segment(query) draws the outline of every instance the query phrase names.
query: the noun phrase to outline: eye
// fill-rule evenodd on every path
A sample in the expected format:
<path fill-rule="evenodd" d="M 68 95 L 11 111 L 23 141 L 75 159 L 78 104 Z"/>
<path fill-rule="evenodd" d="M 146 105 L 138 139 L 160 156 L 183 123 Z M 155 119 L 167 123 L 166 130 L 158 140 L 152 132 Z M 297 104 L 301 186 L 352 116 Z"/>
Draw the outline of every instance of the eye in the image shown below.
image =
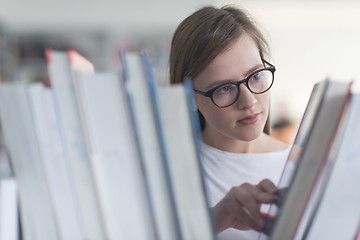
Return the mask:
<path fill-rule="evenodd" d="M 218 95 L 228 94 L 234 91 L 236 87 L 236 85 L 232 84 L 226 84 L 224 85 L 223 85 L 217 88 L 216 89 L 213 94 Z"/>
<path fill-rule="evenodd" d="M 252 76 L 250 80 L 253 81 L 257 81 L 261 80 L 261 79 L 263 76 L 263 71 L 259 71 L 261 72 L 258 72 L 253 75 Z"/>

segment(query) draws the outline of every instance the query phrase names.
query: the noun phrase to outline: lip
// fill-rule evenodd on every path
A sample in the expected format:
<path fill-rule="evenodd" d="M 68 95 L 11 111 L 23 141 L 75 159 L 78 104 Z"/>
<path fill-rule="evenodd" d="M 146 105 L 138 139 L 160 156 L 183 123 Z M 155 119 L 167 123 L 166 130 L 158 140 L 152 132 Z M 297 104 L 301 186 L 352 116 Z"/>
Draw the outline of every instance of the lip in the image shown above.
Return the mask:
<path fill-rule="evenodd" d="M 255 124 L 259 119 L 260 117 L 260 113 L 256 113 L 256 114 L 249 115 L 245 117 L 238 121 L 240 124 L 247 125 Z"/>

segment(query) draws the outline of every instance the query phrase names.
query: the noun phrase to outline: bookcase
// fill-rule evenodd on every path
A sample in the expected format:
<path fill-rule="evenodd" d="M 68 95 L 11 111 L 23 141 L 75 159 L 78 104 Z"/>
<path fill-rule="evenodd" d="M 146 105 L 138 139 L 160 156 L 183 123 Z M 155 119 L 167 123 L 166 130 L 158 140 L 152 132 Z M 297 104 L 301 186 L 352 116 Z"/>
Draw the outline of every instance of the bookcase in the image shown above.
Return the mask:
<path fill-rule="evenodd" d="M 191 82 L 181 85 L 159 86 L 147 53 L 118 52 L 122 71 L 98 71 L 97 66 L 73 50 L 57 51 L 51 49 L 45 52 L 42 64 L 45 65 L 49 80 L 48 84 L 30 81 L 26 83 L 14 81 L 0 85 L 0 118 L 4 139 L 16 180 L 1 179 L 0 194 L 0 236 L 6 239 L 104 239 L 216 239 L 213 227 L 213 219 L 209 211 L 201 171 L 201 138 L 194 106 Z M 322 157 L 333 156 L 332 174 L 327 176 L 329 183 L 323 190 L 315 209 L 316 214 L 305 225 L 306 239 L 315 239 L 321 236 L 340 237 L 323 228 L 344 221 L 326 222 L 332 218 L 344 219 L 351 216 L 351 224 L 344 225 L 347 240 L 353 237 L 358 226 L 360 210 L 357 201 L 360 197 L 357 191 L 349 191 L 338 184 L 352 185 L 355 190 L 359 179 L 356 171 L 360 169 L 356 136 L 360 131 L 356 121 L 360 115 L 358 111 L 360 102 L 358 95 L 350 93 L 344 105 L 338 105 L 323 100 L 319 94 L 317 108 L 311 108 L 311 98 L 303 119 L 305 124 L 312 124 L 314 120 L 305 121 L 309 113 L 316 114 L 321 108 L 333 109 L 337 105 L 339 112 L 347 113 L 345 119 L 333 122 L 333 135 L 327 135 L 329 142 L 324 143 L 323 150 L 331 143 L 335 150 L 332 156 L 326 150 Z M 313 140 L 314 144 L 324 139 L 323 132 L 327 129 L 321 124 L 332 117 L 323 117 L 317 129 L 299 130 L 298 137 L 305 133 L 317 133 L 317 140 Z M 345 206 L 332 215 L 328 213 L 335 202 L 340 206 L 342 198 L 336 197 L 339 191 L 352 203 L 351 211 Z M 309 203 L 308 198 L 304 198 L 301 203 L 305 210 Z M 297 222 L 289 234 L 300 230 Z M 282 237 L 285 231 L 277 231 L 277 236 Z M 11 219 L 5 227 L 3 219 Z M 340 86 L 332 89 L 339 93 Z M 0 154 L 0 164 L 5 159 Z M 315 92 L 321 92 L 318 84 Z M 310 196 L 314 189 L 308 189 Z M 317 152 L 316 146 L 311 150 Z"/>

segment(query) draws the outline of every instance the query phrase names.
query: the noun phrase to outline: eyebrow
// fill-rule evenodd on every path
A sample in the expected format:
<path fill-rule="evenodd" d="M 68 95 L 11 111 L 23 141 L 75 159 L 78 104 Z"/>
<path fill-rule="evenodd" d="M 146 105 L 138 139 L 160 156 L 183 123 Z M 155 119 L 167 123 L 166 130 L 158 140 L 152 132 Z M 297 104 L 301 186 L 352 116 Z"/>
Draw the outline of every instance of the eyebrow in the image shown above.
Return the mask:
<path fill-rule="evenodd" d="M 213 89 L 215 87 L 220 86 L 227 83 L 235 82 L 235 81 L 228 79 L 224 79 L 226 80 L 221 80 L 217 81 L 212 84 L 206 87 L 208 88 L 205 89 Z M 264 68 L 264 66 L 263 64 L 259 64 L 257 65 L 256 65 L 247 71 L 245 74 L 246 77 L 244 79 L 254 72 L 263 68 Z"/>

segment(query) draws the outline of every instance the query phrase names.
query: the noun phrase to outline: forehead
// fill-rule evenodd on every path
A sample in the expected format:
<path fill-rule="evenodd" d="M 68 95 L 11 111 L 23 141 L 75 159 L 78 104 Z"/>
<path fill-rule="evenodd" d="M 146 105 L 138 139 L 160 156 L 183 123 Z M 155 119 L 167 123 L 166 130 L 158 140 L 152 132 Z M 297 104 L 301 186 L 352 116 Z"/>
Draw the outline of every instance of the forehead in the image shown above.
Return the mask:
<path fill-rule="evenodd" d="M 246 77 L 253 68 L 262 65 L 261 57 L 259 53 L 259 49 L 255 42 L 247 33 L 243 33 L 230 47 L 218 55 L 194 80 L 194 85 L 199 86 L 206 86 L 213 83 L 218 81 L 231 80 L 240 80 Z"/>

